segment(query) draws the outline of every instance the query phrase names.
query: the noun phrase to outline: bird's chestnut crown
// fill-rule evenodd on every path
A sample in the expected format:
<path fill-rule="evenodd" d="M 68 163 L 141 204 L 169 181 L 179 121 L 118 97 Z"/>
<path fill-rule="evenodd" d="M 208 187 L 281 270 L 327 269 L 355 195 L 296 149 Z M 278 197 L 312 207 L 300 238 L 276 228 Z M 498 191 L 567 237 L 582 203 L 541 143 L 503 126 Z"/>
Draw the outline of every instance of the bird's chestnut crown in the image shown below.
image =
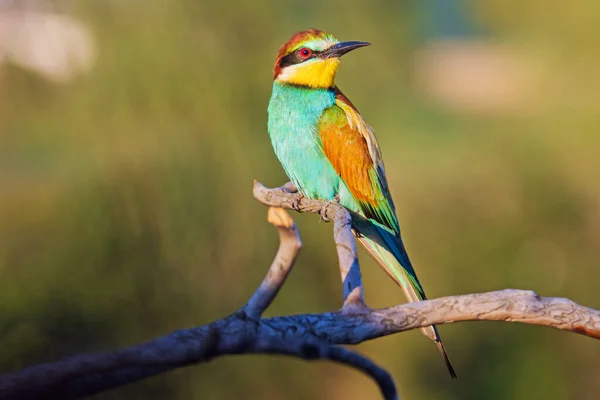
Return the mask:
<path fill-rule="evenodd" d="M 275 80 L 281 83 L 314 88 L 330 88 L 334 86 L 334 81 L 341 56 L 354 49 L 369 45 L 367 42 L 341 42 L 333 36 L 323 31 L 314 28 L 294 34 L 280 49 L 275 64 L 273 76 Z"/>

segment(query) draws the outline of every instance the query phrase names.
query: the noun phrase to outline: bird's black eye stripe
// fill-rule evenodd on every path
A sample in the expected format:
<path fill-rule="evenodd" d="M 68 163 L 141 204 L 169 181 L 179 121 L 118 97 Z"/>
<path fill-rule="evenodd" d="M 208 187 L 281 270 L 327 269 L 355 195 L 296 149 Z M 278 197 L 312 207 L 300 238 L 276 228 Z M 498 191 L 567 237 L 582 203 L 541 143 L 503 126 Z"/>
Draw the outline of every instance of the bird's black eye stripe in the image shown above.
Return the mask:
<path fill-rule="evenodd" d="M 298 64 L 305 61 L 309 59 L 316 58 L 321 52 L 313 50 L 311 56 L 307 58 L 303 58 L 298 54 L 298 50 L 296 50 L 291 53 L 281 58 L 279 66 L 282 68 L 284 68 L 291 65 Z"/>

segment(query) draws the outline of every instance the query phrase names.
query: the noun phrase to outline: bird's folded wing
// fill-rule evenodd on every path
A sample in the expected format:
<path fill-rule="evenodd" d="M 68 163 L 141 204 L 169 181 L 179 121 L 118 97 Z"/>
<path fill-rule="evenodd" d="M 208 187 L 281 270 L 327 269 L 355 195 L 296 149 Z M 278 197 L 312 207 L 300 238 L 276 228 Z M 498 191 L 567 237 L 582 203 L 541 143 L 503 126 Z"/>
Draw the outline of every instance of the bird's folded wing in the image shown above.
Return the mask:
<path fill-rule="evenodd" d="M 366 217 L 372 219 L 386 227 L 399 237 L 399 228 L 393 202 L 388 190 L 384 167 L 379 148 L 372 129 L 364 120 L 348 99 L 336 88 L 336 103 L 324 111 L 319 121 L 318 132 L 324 153 L 346 185 Z"/>

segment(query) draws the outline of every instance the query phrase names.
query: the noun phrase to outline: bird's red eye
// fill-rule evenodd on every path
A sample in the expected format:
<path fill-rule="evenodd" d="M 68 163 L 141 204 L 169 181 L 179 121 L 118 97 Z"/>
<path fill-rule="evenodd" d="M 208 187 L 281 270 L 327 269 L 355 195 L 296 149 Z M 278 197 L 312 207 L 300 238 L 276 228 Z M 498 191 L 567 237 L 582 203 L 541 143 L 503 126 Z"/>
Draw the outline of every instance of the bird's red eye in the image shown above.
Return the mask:
<path fill-rule="evenodd" d="M 312 53 L 312 52 L 308 47 L 307 49 L 306 47 L 299 50 L 299 53 L 302 58 L 309 58 Z"/>

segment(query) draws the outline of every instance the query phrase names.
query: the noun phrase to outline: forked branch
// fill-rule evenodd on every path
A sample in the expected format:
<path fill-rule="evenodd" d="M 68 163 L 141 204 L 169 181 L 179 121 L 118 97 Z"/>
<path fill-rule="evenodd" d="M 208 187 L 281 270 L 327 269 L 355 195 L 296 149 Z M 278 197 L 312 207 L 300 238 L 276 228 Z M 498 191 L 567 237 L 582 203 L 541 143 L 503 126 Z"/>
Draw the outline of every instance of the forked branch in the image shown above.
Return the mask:
<path fill-rule="evenodd" d="M 453 296 L 379 309 L 371 309 L 364 305 L 362 284 L 351 225 L 368 228 L 358 215 L 352 215 L 342 206 L 304 198 L 289 184 L 277 189 L 268 189 L 255 181 L 254 194 L 261 203 L 274 207 L 269 209 L 268 220 L 278 229 L 280 240 L 279 250 L 263 282 L 248 302 L 236 313 L 207 325 L 181 330 L 145 343 L 114 352 L 78 355 L 54 362 L 30 367 L 14 373 L 0 376 L 0 399 L 62 398 L 77 398 L 105 391 L 180 367 L 208 361 L 216 357 L 230 354 L 255 353 L 282 354 L 309 360 L 320 359 L 338 362 L 356 368 L 376 380 L 385 399 L 397 399 L 397 394 L 391 375 L 363 356 L 337 345 L 355 344 L 382 336 L 435 324 L 481 320 L 518 322 L 556 328 L 600 339 L 600 311 L 581 306 L 567 299 L 540 297 L 533 292 L 509 289 L 486 293 Z M 334 312 L 265 318 L 260 318 L 286 280 L 301 246 L 299 233 L 291 218 L 282 208 L 320 213 L 334 222 L 334 232 L 344 290 L 344 300 L 342 308 Z"/>

